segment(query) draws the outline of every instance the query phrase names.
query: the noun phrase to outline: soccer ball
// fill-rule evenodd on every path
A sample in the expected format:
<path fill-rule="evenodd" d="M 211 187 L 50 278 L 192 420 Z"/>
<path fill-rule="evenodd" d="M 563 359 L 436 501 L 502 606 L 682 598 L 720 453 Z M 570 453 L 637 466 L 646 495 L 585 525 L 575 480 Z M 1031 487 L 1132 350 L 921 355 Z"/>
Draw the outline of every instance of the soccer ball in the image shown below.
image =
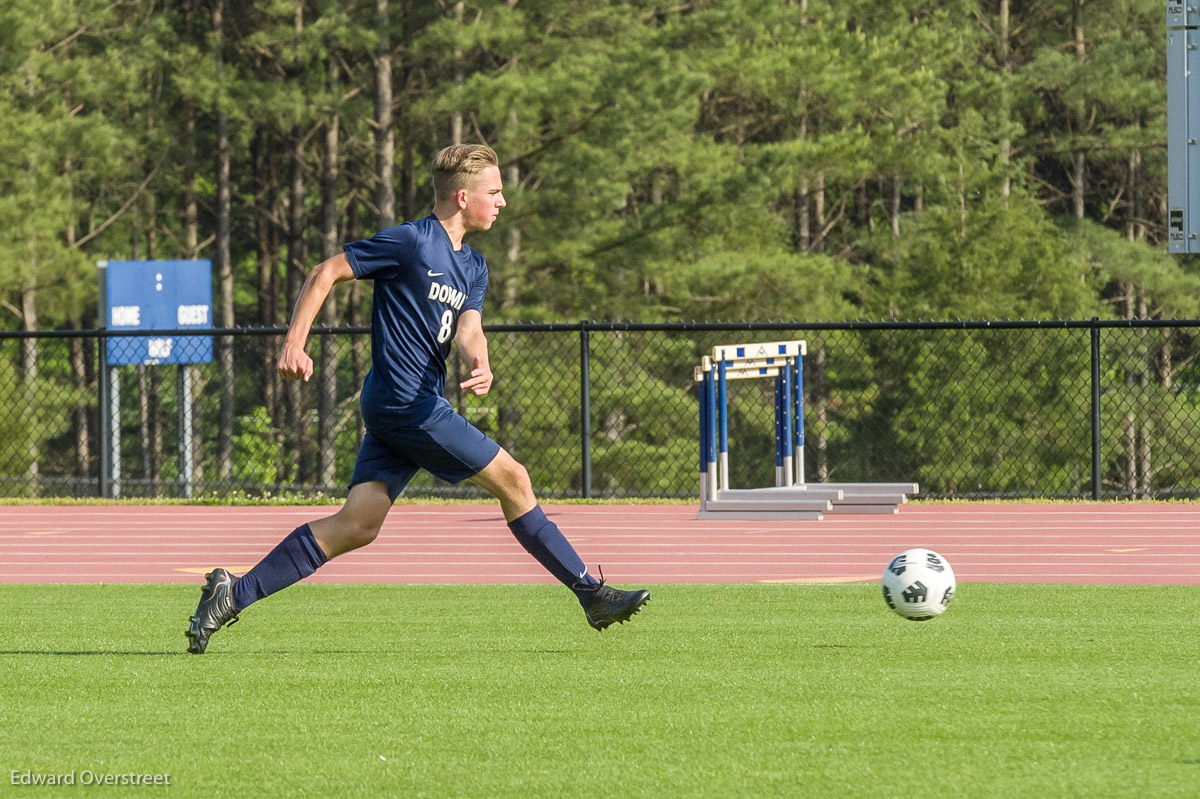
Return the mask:
<path fill-rule="evenodd" d="M 955 575 L 948 561 L 936 552 L 927 549 L 915 548 L 904 551 L 894 557 L 883 571 L 882 580 L 882 590 L 884 598 L 890 608 L 903 618 L 914 621 L 927 621 L 943 613 L 953 598 L 956 587 Z"/>

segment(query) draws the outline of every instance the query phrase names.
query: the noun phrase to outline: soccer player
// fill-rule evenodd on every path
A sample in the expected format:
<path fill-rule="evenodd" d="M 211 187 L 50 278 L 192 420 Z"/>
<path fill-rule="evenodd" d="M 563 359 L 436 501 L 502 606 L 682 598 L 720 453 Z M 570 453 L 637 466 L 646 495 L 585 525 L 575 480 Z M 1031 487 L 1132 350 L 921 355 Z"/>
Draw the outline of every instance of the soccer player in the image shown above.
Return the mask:
<path fill-rule="evenodd" d="M 483 145 L 456 145 L 440 151 L 433 164 L 435 206 L 431 216 L 382 230 L 372 238 L 345 245 L 344 252 L 318 265 L 309 275 L 300 294 L 277 366 L 283 379 L 311 379 L 314 361 L 304 352 L 309 330 L 332 286 L 353 279 L 375 279 L 372 315 L 372 366 L 361 391 L 361 409 L 367 431 L 358 454 L 346 502 L 336 514 L 301 525 L 240 579 L 221 567 L 210 572 L 187 632 L 189 653 L 204 654 L 211 635 L 252 604 L 308 576 L 332 558 L 374 541 L 395 499 L 421 467 L 452 484 L 469 479 L 498 498 L 509 528 L 526 550 L 579 598 L 588 623 L 597 630 L 629 620 L 650 598 L 648 590 L 621 591 L 593 578 L 568 540 L 538 506 L 526 469 L 501 447 L 455 412 L 443 394 L 451 338 L 473 369 L 460 388 L 479 396 L 488 393 L 493 381 L 481 315 L 488 271 L 483 257 L 462 241 L 465 233 L 489 229 L 505 204 L 497 153 Z"/>

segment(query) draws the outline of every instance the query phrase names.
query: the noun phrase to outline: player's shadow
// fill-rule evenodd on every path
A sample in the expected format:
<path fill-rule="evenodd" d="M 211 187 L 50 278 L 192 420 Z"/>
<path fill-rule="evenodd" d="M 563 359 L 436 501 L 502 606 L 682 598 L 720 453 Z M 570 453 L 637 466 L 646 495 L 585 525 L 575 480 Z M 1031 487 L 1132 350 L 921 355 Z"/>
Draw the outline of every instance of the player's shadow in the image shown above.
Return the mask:
<path fill-rule="evenodd" d="M 187 652 L 177 651 L 129 651 L 113 650 L 79 651 L 35 650 L 0 650 L 0 655 L 36 655 L 69 657 L 94 656 L 162 656 L 188 654 Z"/>
<path fill-rule="evenodd" d="M 64 657 L 118 656 L 178 656 L 192 654 L 182 650 L 160 651 L 133 651 L 111 650 L 82 651 L 32 650 L 0 650 L 0 656 L 9 655 L 34 655 Z M 292 655 L 296 654 L 315 655 L 365 655 L 374 654 L 385 655 L 390 653 L 377 650 L 306 650 L 302 652 L 293 650 L 271 650 L 240 651 L 236 652 L 210 653 L 205 656 L 210 658 L 219 654 L 230 656 Z"/>

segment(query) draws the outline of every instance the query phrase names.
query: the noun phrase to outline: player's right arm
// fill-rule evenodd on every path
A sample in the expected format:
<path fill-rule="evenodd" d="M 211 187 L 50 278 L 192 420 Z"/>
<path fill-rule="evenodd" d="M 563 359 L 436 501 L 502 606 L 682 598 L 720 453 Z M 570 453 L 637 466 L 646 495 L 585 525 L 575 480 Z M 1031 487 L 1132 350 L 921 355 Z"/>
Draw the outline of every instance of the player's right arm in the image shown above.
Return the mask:
<path fill-rule="evenodd" d="M 307 337 L 318 312 L 333 286 L 356 277 L 344 251 L 320 264 L 308 275 L 300 293 L 278 363 L 278 372 L 283 379 L 308 381 L 313 373 L 313 361 L 305 352 Z"/>

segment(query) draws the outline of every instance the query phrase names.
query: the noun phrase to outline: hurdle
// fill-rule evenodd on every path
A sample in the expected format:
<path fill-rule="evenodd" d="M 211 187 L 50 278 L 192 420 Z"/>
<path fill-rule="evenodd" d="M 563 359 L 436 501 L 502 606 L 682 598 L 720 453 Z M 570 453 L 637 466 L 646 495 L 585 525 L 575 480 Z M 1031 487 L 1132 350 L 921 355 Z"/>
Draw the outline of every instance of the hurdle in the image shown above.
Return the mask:
<path fill-rule="evenodd" d="M 825 514 L 895 514 L 920 487 L 915 483 L 806 483 L 805 474 L 803 367 L 806 344 L 804 340 L 715 346 L 693 371 L 699 399 L 700 443 L 700 506 L 698 520 L 821 520 Z M 774 379 L 775 441 L 775 487 L 749 489 L 730 488 L 727 388 L 730 380 L 769 378 Z"/>

